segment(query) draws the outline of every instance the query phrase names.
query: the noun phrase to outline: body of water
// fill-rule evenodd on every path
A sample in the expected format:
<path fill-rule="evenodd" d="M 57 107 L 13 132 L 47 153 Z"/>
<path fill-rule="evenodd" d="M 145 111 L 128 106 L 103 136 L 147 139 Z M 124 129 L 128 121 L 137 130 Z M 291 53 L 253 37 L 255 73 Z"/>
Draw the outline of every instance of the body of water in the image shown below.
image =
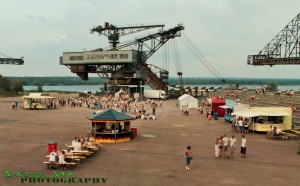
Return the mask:
<path fill-rule="evenodd" d="M 105 87 L 102 85 L 74 85 L 72 86 L 43 86 L 43 90 L 46 91 L 61 91 L 80 92 L 88 91 L 95 92 L 100 92 L 102 87 L 103 88 Z M 277 85 L 278 89 L 282 91 L 289 90 L 299 91 L 300 85 Z M 185 87 L 189 87 L 192 88 L 197 86 L 198 88 L 205 87 L 209 88 L 210 87 L 218 88 L 219 87 L 225 88 L 228 86 L 224 85 L 185 85 Z M 241 88 L 245 86 L 249 89 L 257 89 L 261 88 L 261 85 L 240 85 L 240 89 Z M 37 90 L 37 86 L 23 86 L 25 91 L 35 91 Z M 149 90 L 152 89 L 148 86 L 145 86 L 145 89 Z"/>

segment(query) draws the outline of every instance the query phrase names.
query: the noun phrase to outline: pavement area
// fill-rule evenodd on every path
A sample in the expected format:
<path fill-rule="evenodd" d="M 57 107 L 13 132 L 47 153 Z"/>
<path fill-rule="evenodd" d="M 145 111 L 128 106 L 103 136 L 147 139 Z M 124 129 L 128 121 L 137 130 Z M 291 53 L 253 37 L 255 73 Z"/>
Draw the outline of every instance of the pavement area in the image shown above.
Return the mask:
<path fill-rule="evenodd" d="M 176 100 L 163 101 L 163 106 L 156 109 L 157 120 L 136 120 L 131 123 L 131 127 L 137 127 L 138 135 L 135 139 L 129 142 L 110 144 L 104 144 L 100 152 L 84 163 L 77 166 L 72 172 L 76 177 L 85 178 L 106 178 L 107 183 L 83 183 L 74 185 L 94 185 L 133 186 L 137 185 L 150 186 L 170 185 L 174 186 L 225 185 L 257 185 L 274 185 L 278 186 L 295 185 L 300 185 L 300 157 L 297 153 L 299 148 L 299 140 L 272 140 L 266 139 L 266 135 L 262 133 L 250 133 L 246 135 L 247 143 L 247 158 L 241 158 L 239 153 L 241 142 L 241 135 L 233 133 L 230 123 L 224 123 L 224 118 L 219 118 L 210 125 L 204 115 L 198 114 L 196 109 L 190 109 L 190 116 L 182 116 L 180 108 L 176 108 Z M 7 178 L 4 171 L 17 172 L 35 172 L 39 171 L 46 176 L 53 177 L 53 173 L 41 162 L 49 160 L 45 156 L 48 152 L 48 143 L 54 141 L 58 142 L 58 148 L 65 148 L 65 144 L 70 144 L 73 138 L 82 134 L 87 134 L 82 130 L 90 128 L 91 124 L 85 117 L 92 114 L 93 110 L 83 107 L 72 108 L 68 106 L 53 110 L 25 110 L 21 109 L 11 110 L 11 101 L 18 100 L 21 106 L 22 98 L 0 98 L 0 155 L 0 182 L 0 186 L 15 185 L 72 185 L 67 183 L 21 183 L 19 178 Z M 214 139 L 225 134 L 229 137 L 233 134 L 237 137 L 237 148 L 233 159 L 219 159 L 214 157 Z M 193 158 L 189 171 L 185 169 L 184 150 L 189 144 L 192 148 Z M 150 112 L 150 105 L 147 105 L 147 113 Z"/>

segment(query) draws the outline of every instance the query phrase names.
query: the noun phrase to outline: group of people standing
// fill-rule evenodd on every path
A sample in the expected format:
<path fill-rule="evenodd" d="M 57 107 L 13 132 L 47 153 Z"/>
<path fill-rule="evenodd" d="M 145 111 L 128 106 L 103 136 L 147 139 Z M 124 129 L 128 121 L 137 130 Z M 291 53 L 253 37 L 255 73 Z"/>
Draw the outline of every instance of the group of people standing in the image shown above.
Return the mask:
<path fill-rule="evenodd" d="M 219 138 L 216 138 L 214 142 L 215 152 L 215 157 L 218 158 L 228 158 L 233 159 L 233 157 L 236 147 L 237 141 L 234 135 L 230 136 L 232 137 L 228 139 L 225 134 Z M 241 157 L 245 158 L 246 156 L 246 140 L 245 135 L 242 135 L 241 147 L 240 154 L 241 152 Z"/>
<path fill-rule="evenodd" d="M 229 140 L 226 135 L 226 134 L 220 137 L 221 138 L 216 138 L 214 142 L 215 146 L 215 157 L 218 158 L 233 158 L 233 155 L 235 151 L 236 145 L 236 139 L 233 134 L 232 136 Z M 229 150 L 229 154 L 228 152 Z"/>
<path fill-rule="evenodd" d="M 214 141 L 215 153 L 215 157 L 218 158 L 228 158 L 233 159 L 237 143 L 237 140 L 233 134 L 229 139 L 225 134 L 219 138 L 216 138 Z M 191 148 L 191 146 L 187 146 L 187 147 L 184 152 L 184 158 L 186 165 L 186 169 L 189 170 L 191 161 L 193 158 Z M 242 158 L 246 158 L 246 139 L 245 135 L 242 135 L 241 145 L 240 152 Z"/>
<path fill-rule="evenodd" d="M 249 128 L 250 122 L 249 118 L 244 118 L 240 117 L 236 118 L 235 115 L 232 120 L 232 127 L 233 131 L 235 131 L 237 133 L 243 134 L 247 134 L 249 132 Z"/>

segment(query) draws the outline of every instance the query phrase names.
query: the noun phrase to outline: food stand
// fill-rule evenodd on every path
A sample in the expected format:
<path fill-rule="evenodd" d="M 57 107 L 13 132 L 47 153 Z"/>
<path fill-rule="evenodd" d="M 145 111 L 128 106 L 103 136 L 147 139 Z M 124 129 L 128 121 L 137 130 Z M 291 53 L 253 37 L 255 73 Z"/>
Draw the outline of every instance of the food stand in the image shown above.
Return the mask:
<path fill-rule="evenodd" d="M 56 97 L 48 96 L 44 95 L 41 93 L 31 93 L 27 96 L 23 96 L 24 101 L 23 102 L 23 109 L 47 109 L 47 102 L 53 102 L 54 99 L 56 99 Z"/>
<path fill-rule="evenodd" d="M 92 124 L 91 136 L 93 141 L 110 143 L 123 142 L 130 141 L 132 138 L 133 133 L 131 130 L 130 125 L 130 121 L 135 119 L 134 117 L 118 112 L 112 109 L 108 109 L 94 114 L 86 117 Z"/>
<path fill-rule="evenodd" d="M 240 111 L 232 113 L 232 115 L 236 115 L 238 117 L 245 117 L 252 118 L 251 122 L 249 126 L 249 130 L 263 132 L 268 132 L 270 128 L 270 126 L 278 128 L 282 131 L 287 130 L 291 130 L 292 128 L 292 112 L 290 108 L 288 107 L 250 107 L 250 108 Z"/>

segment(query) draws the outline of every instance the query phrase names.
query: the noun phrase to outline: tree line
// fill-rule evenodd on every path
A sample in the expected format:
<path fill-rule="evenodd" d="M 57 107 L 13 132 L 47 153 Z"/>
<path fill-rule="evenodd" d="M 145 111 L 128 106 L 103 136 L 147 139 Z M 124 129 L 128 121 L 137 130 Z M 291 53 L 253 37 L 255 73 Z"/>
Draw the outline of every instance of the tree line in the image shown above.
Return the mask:
<path fill-rule="evenodd" d="M 0 91 L 2 94 L 7 93 L 11 93 L 9 92 L 15 93 L 22 92 L 24 91 L 23 86 L 23 82 L 20 80 L 9 80 L 9 79 L 5 77 L 0 74 Z"/>

